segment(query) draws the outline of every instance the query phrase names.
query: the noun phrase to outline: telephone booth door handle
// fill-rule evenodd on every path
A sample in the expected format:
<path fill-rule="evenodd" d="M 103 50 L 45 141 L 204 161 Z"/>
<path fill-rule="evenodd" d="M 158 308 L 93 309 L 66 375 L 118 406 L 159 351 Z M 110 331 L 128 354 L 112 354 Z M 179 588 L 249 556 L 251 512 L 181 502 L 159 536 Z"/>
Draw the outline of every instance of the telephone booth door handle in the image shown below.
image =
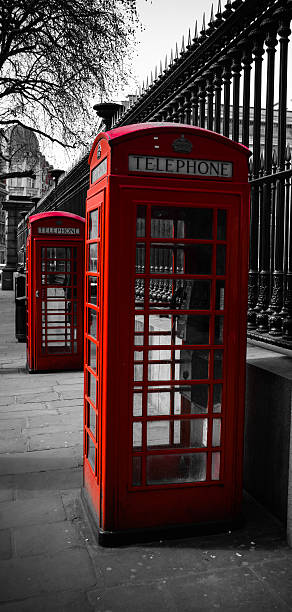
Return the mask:
<path fill-rule="evenodd" d="M 35 295 L 36 298 L 39 297 L 39 290 L 36 290 Z"/>

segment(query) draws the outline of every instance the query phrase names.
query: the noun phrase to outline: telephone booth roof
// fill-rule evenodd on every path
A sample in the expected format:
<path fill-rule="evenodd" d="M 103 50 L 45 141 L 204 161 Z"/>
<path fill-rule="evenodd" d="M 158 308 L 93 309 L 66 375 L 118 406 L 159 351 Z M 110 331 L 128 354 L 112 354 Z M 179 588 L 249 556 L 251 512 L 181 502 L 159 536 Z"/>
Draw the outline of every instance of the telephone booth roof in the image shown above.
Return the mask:
<path fill-rule="evenodd" d="M 195 126 L 184 124 L 168 122 L 153 122 L 149 123 L 141 123 L 126 125 L 104 132 L 99 133 L 95 139 L 91 149 L 88 162 L 90 164 L 97 144 L 100 139 L 106 139 L 111 147 L 117 141 L 134 139 L 136 137 L 142 136 L 143 132 L 148 134 L 162 130 L 170 132 L 173 131 L 183 131 L 186 133 L 202 137 L 222 145 L 226 145 L 230 148 L 249 157 L 251 154 L 250 150 L 245 146 L 233 141 L 226 137 L 218 133 Z"/>
<path fill-rule="evenodd" d="M 72 219 L 85 223 L 85 219 L 82 217 L 78 215 L 72 213 L 66 212 L 59 212 L 52 211 L 48 212 L 45 212 L 36 214 L 29 217 L 29 223 L 33 223 L 41 219 L 44 219 L 50 217 L 63 217 Z"/>

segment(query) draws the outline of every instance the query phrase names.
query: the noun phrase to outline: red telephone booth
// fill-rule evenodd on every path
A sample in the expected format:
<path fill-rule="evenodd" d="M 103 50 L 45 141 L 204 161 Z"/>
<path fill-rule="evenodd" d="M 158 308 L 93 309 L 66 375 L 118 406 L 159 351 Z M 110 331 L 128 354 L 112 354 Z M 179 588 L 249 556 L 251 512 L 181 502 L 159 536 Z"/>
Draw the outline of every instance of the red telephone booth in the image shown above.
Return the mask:
<path fill-rule="evenodd" d="M 218 134 L 187 125 L 150 123 L 125 126 L 97 135 L 90 154 L 90 184 L 86 208 L 85 409 L 84 497 L 94 517 L 101 542 L 105 544 L 135 534 L 176 528 L 214 523 L 221 525 L 233 524 L 241 511 L 247 293 L 249 196 L 248 177 L 248 149 Z"/>
<path fill-rule="evenodd" d="M 27 259 L 27 363 L 29 371 L 83 369 L 83 302 L 84 264 L 84 238 L 85 220 L 81 217 L 70 213 L 60 212 L 48 212 L 34 215 L 30 217 L 28 222 Z"/>

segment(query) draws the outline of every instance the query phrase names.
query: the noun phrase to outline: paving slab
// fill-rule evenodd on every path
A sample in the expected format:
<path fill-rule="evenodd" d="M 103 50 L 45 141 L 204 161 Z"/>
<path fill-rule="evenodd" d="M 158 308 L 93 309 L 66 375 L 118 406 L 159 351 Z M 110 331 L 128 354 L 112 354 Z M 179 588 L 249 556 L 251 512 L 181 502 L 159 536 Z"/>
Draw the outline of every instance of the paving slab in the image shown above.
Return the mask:
<path fill-rule="evenodd" d="M 80 428 L 77 432 L 69 431 L 66 432 L 49 434 L 44 432 L 42 434 L 35 436 L 30 436 L 29 441 L 29 448 L 31 451 L 47 449 L 73 447 L 79 444 L 81 445 L 83 441 L 83 433 Z"/>
<path fill-rule="evenodd" d="M 23 435 L 26 435 L 31 437 L 35 436 L 51 434 L 69 434 L 69 432 L 74 433 L 84 431 L 79 422 L 75 422 L 75 419 L 70 418 L 72 419 L 66 424 L 59 423 L 58 419 L 56 419 L 56 423 L 39 427 L 23 427 L 21 431 Z"/>
<path fill-rule="evenodd" d="M 14 536 L 15 555 L 18 557 L 28 557 L 38 555 L 52 555 L 61 551 L 79 547 L 82 543 L 78 531 L 74 528 L 73 524 L 66 520 L 61 522 L 47 523 L 44 522 L 38 525 L 19 527 L 13 530 Z"/>
<path fill-rule="evenodd" d="M 31 393 L 31 389 L 30 392 L 24 393 L 22 393 L 16 396 L 16 403 L 20 404 L 45 402 L 59 399 L 59 395 L 54 391 L 41 392 Z"/>
<path fill-rule="evenodd" d="M 59 591 L 55 594 L 47 594 L 41 597 L 30 597 L 23 600 L 19 600 L 4 604 L 1 605 L 1 612 L 80 612 L 92 612 L 93 608 L 89 603 L 85 592 L 79 591 Z"/>
<path fill-rule="evenodd" d="M 41 451 L 35 451 L 23 453 L 16 453 L 2 456 L 0 464 L 0 475 L 17 474 L 50 470 L 55 470 L 73 467 L 78 467 L 80 462 L 81 452 L 78 448 L 78 453 L 75 447 L 69 447 L 71 448 L 57 449 L 53 449 Z"/>
<path fill-rule="evenodd" d="M 228 610 L 233 612 L 237 610 L 248 612 L 257 612 L 262 609 L 269 612 L 275 610 L 286 611 L 290 609 L 278 598 L 277 594 L 268 589 L 249 569 L 234 568 L 228 570 L 228 577 L 225 570 L 218 571 L 214 573 L 201 574 L 198 576 L 194 574 L 190 576 L 182 578 L 174 578 L 171 580 L 166 580 L 165 587 L 167 587 L 177 609 L 181 612 L 190 612 L 190 610 Z"/>
<path fill-rule="evenodd" d="M 35 498 L 48 495 L 48 493 L 55 492 L 59 495 L 60 491 L 68 489 L 80 488 L 82 484 L 82 467 L 74 468 L 63 469 L 33 473 L 28 473 L 15 476 L 15 482 L 16 496 L 18 500 Z M 1 477 L 0 479 L 0 488 L 1 486 Z"/>
<path fill-rule="evenodd" d="M 35 500 L 27 500 L 7 502 L 0 503 L 0 524 L 2 528 L 9 528 L 30 525 L 36 525 L 46 523 L 54 523 L 65 520 L 66 516 L 62 502 L 61 497 L 49 496 L 40 499 L 36 502 Z"/>
<path fill-rule="evenodd" d="M 55 555 L 39 557 L 39 556 L 12 559 L 7 561 L 0 561 L 1 588 L 0 591 L 0 602 L 12 601 L 47 593 L 55 593 L 66 590 L 78 591 L 88 589 L 96 584 L 96 577 L 92 567 L 90 559 L 86 551 L 82 549 L 71 549 L 66 551 L 62 551 Z"/>
<path fill-rule="evenodd" d="M 4 560 L 9 559 L 12 557 L 12 549 L 11 530 L 9 529 L 0 529 L 0 560 Z"/>
<path fill-rule="evenodd" d="M 13 404 L 9 404 L 8 407 L 4 405 L 3 404 L 0 408 L 0 415 L 3 415 L 9 413 L 10 416 L 12 412 L 28 411 L 47 410 L 47 406 L 45 402 L 18 402 Z M 52 408 L 53 410 L 53 405 Z"/>
<path fill-rule="evenodd" d="M 163 583 L 155 582 L 151 586 L 143 584 L 128 584 L 106 590 L 96 589 L 88 593 L 88 598 L 92 606 L 92 610 L 99 612 L 163 612 L 179 612 L 180 608 L 174 607 L 173 601 L 169 596 L 168 592 Z M 194 607 L 194 602 L 188 612 L 201 609 Z"/>
<path fill-rule="evenodd" d="M 1 436 L 0 443 L 0 455 L 10 453 L 16 453 L 25 452 L 27 449 L 27 443 L 26 438 L 17 436 L 13 437 L 11 435 L 5 439 L 4 440 Z"/>

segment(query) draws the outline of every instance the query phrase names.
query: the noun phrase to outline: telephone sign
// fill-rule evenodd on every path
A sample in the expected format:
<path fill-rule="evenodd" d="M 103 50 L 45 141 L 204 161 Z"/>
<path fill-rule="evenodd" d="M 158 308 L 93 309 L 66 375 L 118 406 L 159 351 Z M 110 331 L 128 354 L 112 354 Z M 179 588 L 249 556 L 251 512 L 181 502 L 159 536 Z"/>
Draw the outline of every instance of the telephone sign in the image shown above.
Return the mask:
<path fill-rule="evenodd" d="M 248 167 L 249 150 L 218 134 L 187 125 L 150 123 L 125 126 L 97 135 L 90 154 L 91 181 L 86 204 L 85 320 L 84 459 L 84 497 L 94 517 L 101 544 L 109 544 L 122 538 L 139 537 L 187 526 L 189 530 L 207 524 L 230 527 L 237 521 L 241 511 L 247 290 L 249 204 Z"/>

